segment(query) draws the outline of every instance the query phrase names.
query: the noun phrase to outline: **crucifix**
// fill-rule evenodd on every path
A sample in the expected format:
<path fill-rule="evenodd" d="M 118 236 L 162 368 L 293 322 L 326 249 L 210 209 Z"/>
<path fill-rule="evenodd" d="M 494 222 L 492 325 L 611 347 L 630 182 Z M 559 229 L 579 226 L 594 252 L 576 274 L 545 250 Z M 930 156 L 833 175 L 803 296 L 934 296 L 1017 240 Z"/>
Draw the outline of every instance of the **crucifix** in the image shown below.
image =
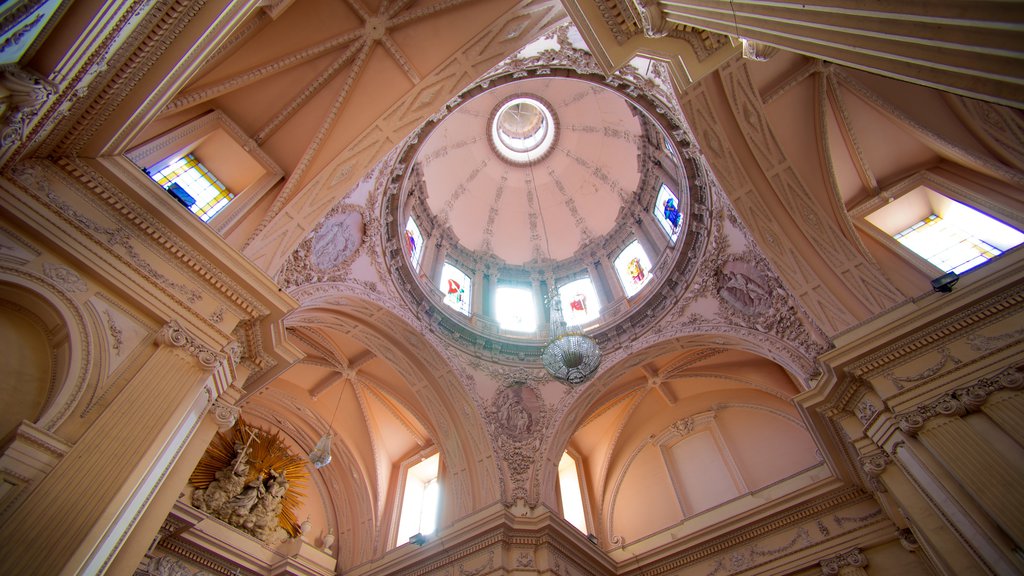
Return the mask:
<path fill-rule="evenodd" d="M 259 434 L 258 430 L 254 428 L 250 428 L 247 430 L 249 437 L 240 453 L 233 469 L 233 473 L 237 473 L 239 467 L 244 460 L 249 449 L 251 443 Z"/>

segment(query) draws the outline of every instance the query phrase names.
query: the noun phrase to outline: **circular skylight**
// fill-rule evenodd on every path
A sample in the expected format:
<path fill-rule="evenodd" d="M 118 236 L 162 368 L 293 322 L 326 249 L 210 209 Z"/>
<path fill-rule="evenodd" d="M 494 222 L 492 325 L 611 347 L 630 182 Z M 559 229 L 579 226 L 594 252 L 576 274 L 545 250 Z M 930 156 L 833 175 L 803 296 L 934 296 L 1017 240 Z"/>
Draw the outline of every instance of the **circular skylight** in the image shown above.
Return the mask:
<path fill-rule="evenodd" d="M 543 158 L 551 149 L 554 143 L 557 131 L 556 119 L 549 107 L 538 98 L 530 96 L 519 96 L 508 99 L 497 106 L 490 122 L 491 141 L 494 148 L 502 158 L 514 164 L 531 164 Z"/>

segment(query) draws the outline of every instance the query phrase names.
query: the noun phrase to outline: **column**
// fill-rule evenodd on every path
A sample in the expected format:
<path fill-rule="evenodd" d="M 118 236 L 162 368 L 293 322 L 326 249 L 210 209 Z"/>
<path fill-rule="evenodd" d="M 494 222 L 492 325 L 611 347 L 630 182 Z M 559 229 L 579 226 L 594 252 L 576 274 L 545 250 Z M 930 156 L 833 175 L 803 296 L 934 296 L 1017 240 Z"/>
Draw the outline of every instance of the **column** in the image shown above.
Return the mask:
<path fill-rule="evenodd" d="M 131 378 L 70 451 L 39 484 L 0 529 L 0 541 L 6 552 L 0 554 L 0 574 L 103 573 L 199 424 L 214 395 L 216 371 L 223 368 L 224 356 L 212 351 L 172 322 L 158 332 L 153 352 L 138 372 Z"/>
<path fill-rule="evenodd" d="M 1019 47 L 1019 24 L 1024 17 L 1021 5 L 963 0 L 943 2 L 865 2 L 861 0 L 833 0 L 828 3 L 786 0 L 772 2 L 709 0 L 661 0 L 658 5 L 665 20 L 674 25 L 687 25 L 755 41 L 887 76 L 1003 104 L 1012 104 L 1020 99 L 1019 77 L 1024 55 L 1020 50 L 1004 51 L 1007 46 Z M 928 39 L 940 38 L 949 45 L 939 50 Z"/>
<path fill-rule="evenodd" d="M 977 556 L 990 573 L 1015 573 L 1020 571 L 1007 552 L 1011 546 L 1010 542 L 1000 538 L 995 529 L 977 508 L 972 499 L 928 452 L 913 438 L 905 436 L 895 444 L 893 457 L 899 466 L 934 509 L 943 519 L 945 526 L 953 531 Z M 961 549 L 956 551 L 943 548 L 939 551 L 942 560 L 952 568 L 954 574 L 978 572 L 971 554 L 963 554 Z"/>
<path fill-rule="evenodd" d="M 920 441 L 937 456 L 957 479 L 980 504 L 987 514 L 1020 546 L 1024 546 L 1024 489 L 1020 486 L 1024 476 L 1024 463 L 1014 458 L 1017 454 L 1004 454 L 996 450 L 993 443 L 982 436 L 961 417 L 941 417 L 932 419 L 918 434 Z"/>
<path fill-rule="evenodd" d="M 981 410 L 1007 434 L 1015 440 L 1019 445 L 1024 446 L 1024 392 L 1018 391 L 1005 391 L 994 395 L 982 406 Z"/>

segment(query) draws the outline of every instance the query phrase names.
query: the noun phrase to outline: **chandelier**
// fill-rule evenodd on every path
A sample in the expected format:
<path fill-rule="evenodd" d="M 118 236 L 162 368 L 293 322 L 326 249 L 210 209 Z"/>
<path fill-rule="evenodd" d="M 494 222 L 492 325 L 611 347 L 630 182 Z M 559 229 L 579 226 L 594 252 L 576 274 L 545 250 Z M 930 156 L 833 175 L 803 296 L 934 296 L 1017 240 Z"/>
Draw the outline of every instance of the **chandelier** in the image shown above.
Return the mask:
<path fill-rule="evenodd" d="M 318 469 L 328 465 L 332 459 L 330 448 L 334 437 L 333 428 L 334 421 L 340 406 L 342 396 L 339 392 L 339 394 L 335 409 L 326 432 L 319 440 L 313 449 L 308 453 L 308 460 Z"/>
<path fill-rule="evenodd" d="M 542 360 L 545 367 L 552 376 L 573 386 L 581 384 L 594 374 L 600 362 L 600 352 L 595 340 L 581 333 L 569 331 L 563 317 L 560 303 L 553 291 L 548 297 L 550 304 L 552 338 L 544 349 Z"/>

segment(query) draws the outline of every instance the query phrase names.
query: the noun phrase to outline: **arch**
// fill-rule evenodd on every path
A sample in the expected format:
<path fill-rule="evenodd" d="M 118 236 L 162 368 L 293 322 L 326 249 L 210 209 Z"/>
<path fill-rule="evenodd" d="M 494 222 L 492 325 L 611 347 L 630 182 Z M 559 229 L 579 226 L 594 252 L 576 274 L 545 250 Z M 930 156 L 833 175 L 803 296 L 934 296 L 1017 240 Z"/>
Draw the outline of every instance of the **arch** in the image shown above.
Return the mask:
<path fill-rule="evenodd" d="M 92 336 L 81 307 L 67 294 L 47 278 L 28 271 L 0 265 L 0 299 L 9 302 L 39 320 L 45 328 L 46 337 L 51 350 L 51 368 L 46 398 L 33 423 L 52 433 L 67 417 L 83 396 L 93 370 Z"/>
<path fill-rule="evenodd" d="M 609 399 L 606 395 L 628 371 L 665 354 L 697 348 L 710 347 L 746 352 L 775 364 L 783 370 L 794 383 L 797 392 L 806 388 L 813 361 L 797 348 L 773 336 L 731 326 L 725 327 L 691 326 L 682 328 L 682 334 L 656 336 L 646 341 L 640 340 L 636 348 L 615 350 L 604 359 L 606 368 L 590 383 L 570 393 L 560 411 L 561 417 L 545 449 L 542 463 L 539 501 L 556 502 L 555 483 L 556 465 L 571 438 L 598 403 Z M 764 395 L 776 401 L 783 400 L 776 391 L 767 390 L 742 378 L 728 377 L 729 382 Z M 635 391 L 647 384 L 633 381 L 629 389 Z M 595 527 L 601 526 L 597 519 L 595 510 Z M 671 380 L 679 381 L 678 376 Z"/>
<path fill-rule="evenodd" d="M 360 472 L 350 474 L 328 473 L 318 470 L 311 471 L 310 478 L 325 508 L 326 522 L 335 529 L 339 568 L 353 566 L 372 558 L 373 548 L 372 544 L 377 536 L 372 528 L 378 524 L 378 517 L 372 502 L 372 489 L 358 459 L 344 442 L 336 437 L 331 445 L 332 463 L 327 466 Z M 302 450 L 308 454 L 328 428 L 328 422 L 304 407 L 287 393 L 268 388 L 265 393 L 242 405 L 244 412 L 250 414 L 282 431 Z M 346 533 L 340 529 L 344 526 L 351 528 Z M 372 518 L 372 523 L 364 522 L 365 518 Z M 307 500 L 305 507 L 311 503 Z"/>
<path fill-rule="evenodd" d="M 458 364 L 431 334 L 429 328 L 396 313 L 405 309 L 402 304 L 377 302 L 351 292 L 366 293 L 366 288 L 331 284 L 331 294 L 311 297 L 285 321 L 292 326 L 307 324 L 329 327 L 334 322 L 383 359 L 410 384 L 410 389 L 422 407 L 414 412 L 429 432 L 441 454 L 447 476 L 445 505 L 441 513 L 440 527 L 483 506 L 498 499 L 499 478 L 492 447 L 486 437 L 471 431 L 485 429 L 478 400 L 473 397 Z M 296 289 L 298 298 L 316 292 L 323 294 L 323 285 Z M 386 299 L 379 291 L 374 296 Z"/>

